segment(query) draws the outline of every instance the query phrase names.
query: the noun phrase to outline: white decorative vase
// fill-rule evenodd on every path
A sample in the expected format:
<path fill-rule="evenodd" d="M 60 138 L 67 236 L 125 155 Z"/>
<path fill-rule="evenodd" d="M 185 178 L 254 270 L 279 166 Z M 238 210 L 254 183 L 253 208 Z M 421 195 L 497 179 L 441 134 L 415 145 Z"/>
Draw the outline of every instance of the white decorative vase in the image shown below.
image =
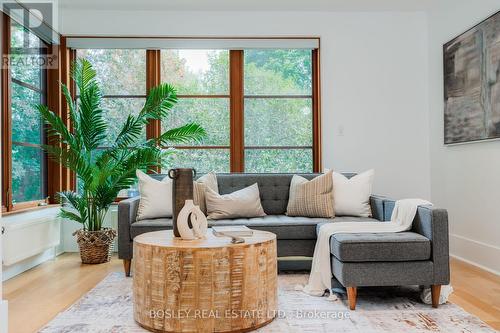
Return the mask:
<path fill-rule="evenodd" d="M 206 216 L 203 213 L 198 206 L 194 204 L 193 200 L 186 200 L 184 206 L 179 213 L 177 219 L 177 228 L 179 232 L 181 239 L 190 240 L 200 238 L 204 238 L 207 231 L 208 225 Z M 189 227 L 189 222 L 191 222 L 192 228 Z"/>

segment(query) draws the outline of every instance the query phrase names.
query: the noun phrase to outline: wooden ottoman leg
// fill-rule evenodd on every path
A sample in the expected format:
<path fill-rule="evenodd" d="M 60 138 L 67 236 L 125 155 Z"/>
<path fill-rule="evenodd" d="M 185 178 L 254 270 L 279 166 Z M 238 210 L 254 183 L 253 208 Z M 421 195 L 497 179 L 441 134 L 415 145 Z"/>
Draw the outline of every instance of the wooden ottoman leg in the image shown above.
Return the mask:
<path fill-rule="evenodd" d="M 357 288 L 355 287 L 346 287 L 347 291 L 349 306 L 350 310 L 355 310 L 356 304 L 357 292 Z"/>
<path fill-rule="evenodd" d="M 440 293 L 441 289 L 441 285 L 432 285 L 431 288 L 432 308 L 438 308 L 439 304 Z"/>
<path fill-rule="evenodd" d="M 125 274 L 125 276 L 130 277 L 131 261 L 131 259 L 123 259 L 123 263 Z"/>

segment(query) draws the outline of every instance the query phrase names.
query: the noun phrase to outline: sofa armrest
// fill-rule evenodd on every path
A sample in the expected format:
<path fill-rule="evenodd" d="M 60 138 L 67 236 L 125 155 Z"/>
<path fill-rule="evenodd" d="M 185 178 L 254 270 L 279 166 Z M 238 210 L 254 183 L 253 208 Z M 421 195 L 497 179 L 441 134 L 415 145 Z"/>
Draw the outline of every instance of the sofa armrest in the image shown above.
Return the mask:
<path fill-rule="evenodd" d="M 412 231 L 420 234 L 431 240 L 431 256 L 434 266 L 434 284 L 448 284 L 450 279 L 449 258 L 449 245 L 448 222 L 448 214 L 446 209 L 436 208 L 427 204 L 427 206 L 419 206 L 414 220 L 412 226 Z M 386 200 L 384 203 L 384 212 L 385 218 L 390 217 L 394 208 L 395 200 Z"/>
<path fill-rule="evenodd" d="M 420 206 L 417 211 L 417 214 L 414 220 L 412 229 L 416 232 L 430 239 L 431 240 L 432 260 L 434 264 L 434 283 L 442 285 L 448 284 L 450 280 L 449 255 L 448 215 L 447 210 L 433 207 L 434 206 Z"/>
<path fill-rule="evenodd" d="M 371 195 L 370 198 L 370 203 L 372 215 L 372 217 L 380 221 L 386 221 L 384 217 L 384 201 L 388 199 L 387 197 L 376 195 Z"/>
<path fill-rule="evenodd" d="M 119 257 L 123 259 L 123 258 L 127 258 L 131 242 L 132 242 L 130 230 L 130 225 L 135 222 L 137 214 L 138 204 L 139 206 L 140 197 L 139 196 L 131 198 L 118 202 L 118 239 Z M 131 258 L 131 252 L 130 255 Z"/>

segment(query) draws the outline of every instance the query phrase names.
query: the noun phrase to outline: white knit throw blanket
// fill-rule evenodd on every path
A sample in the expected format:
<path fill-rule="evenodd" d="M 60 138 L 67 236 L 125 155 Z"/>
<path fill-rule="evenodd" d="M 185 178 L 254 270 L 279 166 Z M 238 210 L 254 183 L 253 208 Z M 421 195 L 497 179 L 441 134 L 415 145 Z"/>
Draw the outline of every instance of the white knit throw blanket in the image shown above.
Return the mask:
<path fill-rule="evenodd" d="M 428 201 L 420 199 L 405 199 L 396 201 L 394 209 L 391 216 L 391 221 L 385 222 L 346 222 L 328 223 L 321 226 L 315 247 L 310 275 L 308 283 L 303 289 L 307 294 L 315 296 L 323 296 L 326 290 L 331 290 L 332 270 L 330 256 L 330 238 L 333 234 L 344 233 L 387 233 L 402 232 L 411 229 L 412 223 L 417 211 L 418 206 L 423 205 L 432 205 Z"/>

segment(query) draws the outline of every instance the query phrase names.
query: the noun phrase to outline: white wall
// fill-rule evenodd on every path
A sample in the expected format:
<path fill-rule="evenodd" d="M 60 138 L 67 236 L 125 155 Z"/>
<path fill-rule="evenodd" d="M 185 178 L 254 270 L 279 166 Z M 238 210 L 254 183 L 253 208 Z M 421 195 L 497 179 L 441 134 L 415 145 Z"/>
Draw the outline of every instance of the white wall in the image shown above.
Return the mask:
<path fill-rule="evenodd" d="M 89 11 L 61 9 L 62 34 L 91 35 L 236 36 L 321 36 L 321 67 L 323 134 L 323 166 L 343 171 L 362 171 L 369 168 L 376 168 L 375 192 L 398 197 L 430 197 L 429 130 L 427 88 L 427 27 L 425 14 L 416 12 L 336 12 L 187 12 Z M 344 129 L 344 136 L 339 136 L 339 127 Z"/>
<path fill-rule="evenodd" d="M 439 0 L 429 15 L 429 89 L 430 111 L 431 175 L 432 202 L 448 209 L 450 225 L 450 250 L 452 254 L 500 274 L 500 202 L 500 141 L 486 142 L 444 147 L 443 142 L 443 88 L 442 45 L 500 9 L 499 0 L 481 0 L 469 1 Z"/>

